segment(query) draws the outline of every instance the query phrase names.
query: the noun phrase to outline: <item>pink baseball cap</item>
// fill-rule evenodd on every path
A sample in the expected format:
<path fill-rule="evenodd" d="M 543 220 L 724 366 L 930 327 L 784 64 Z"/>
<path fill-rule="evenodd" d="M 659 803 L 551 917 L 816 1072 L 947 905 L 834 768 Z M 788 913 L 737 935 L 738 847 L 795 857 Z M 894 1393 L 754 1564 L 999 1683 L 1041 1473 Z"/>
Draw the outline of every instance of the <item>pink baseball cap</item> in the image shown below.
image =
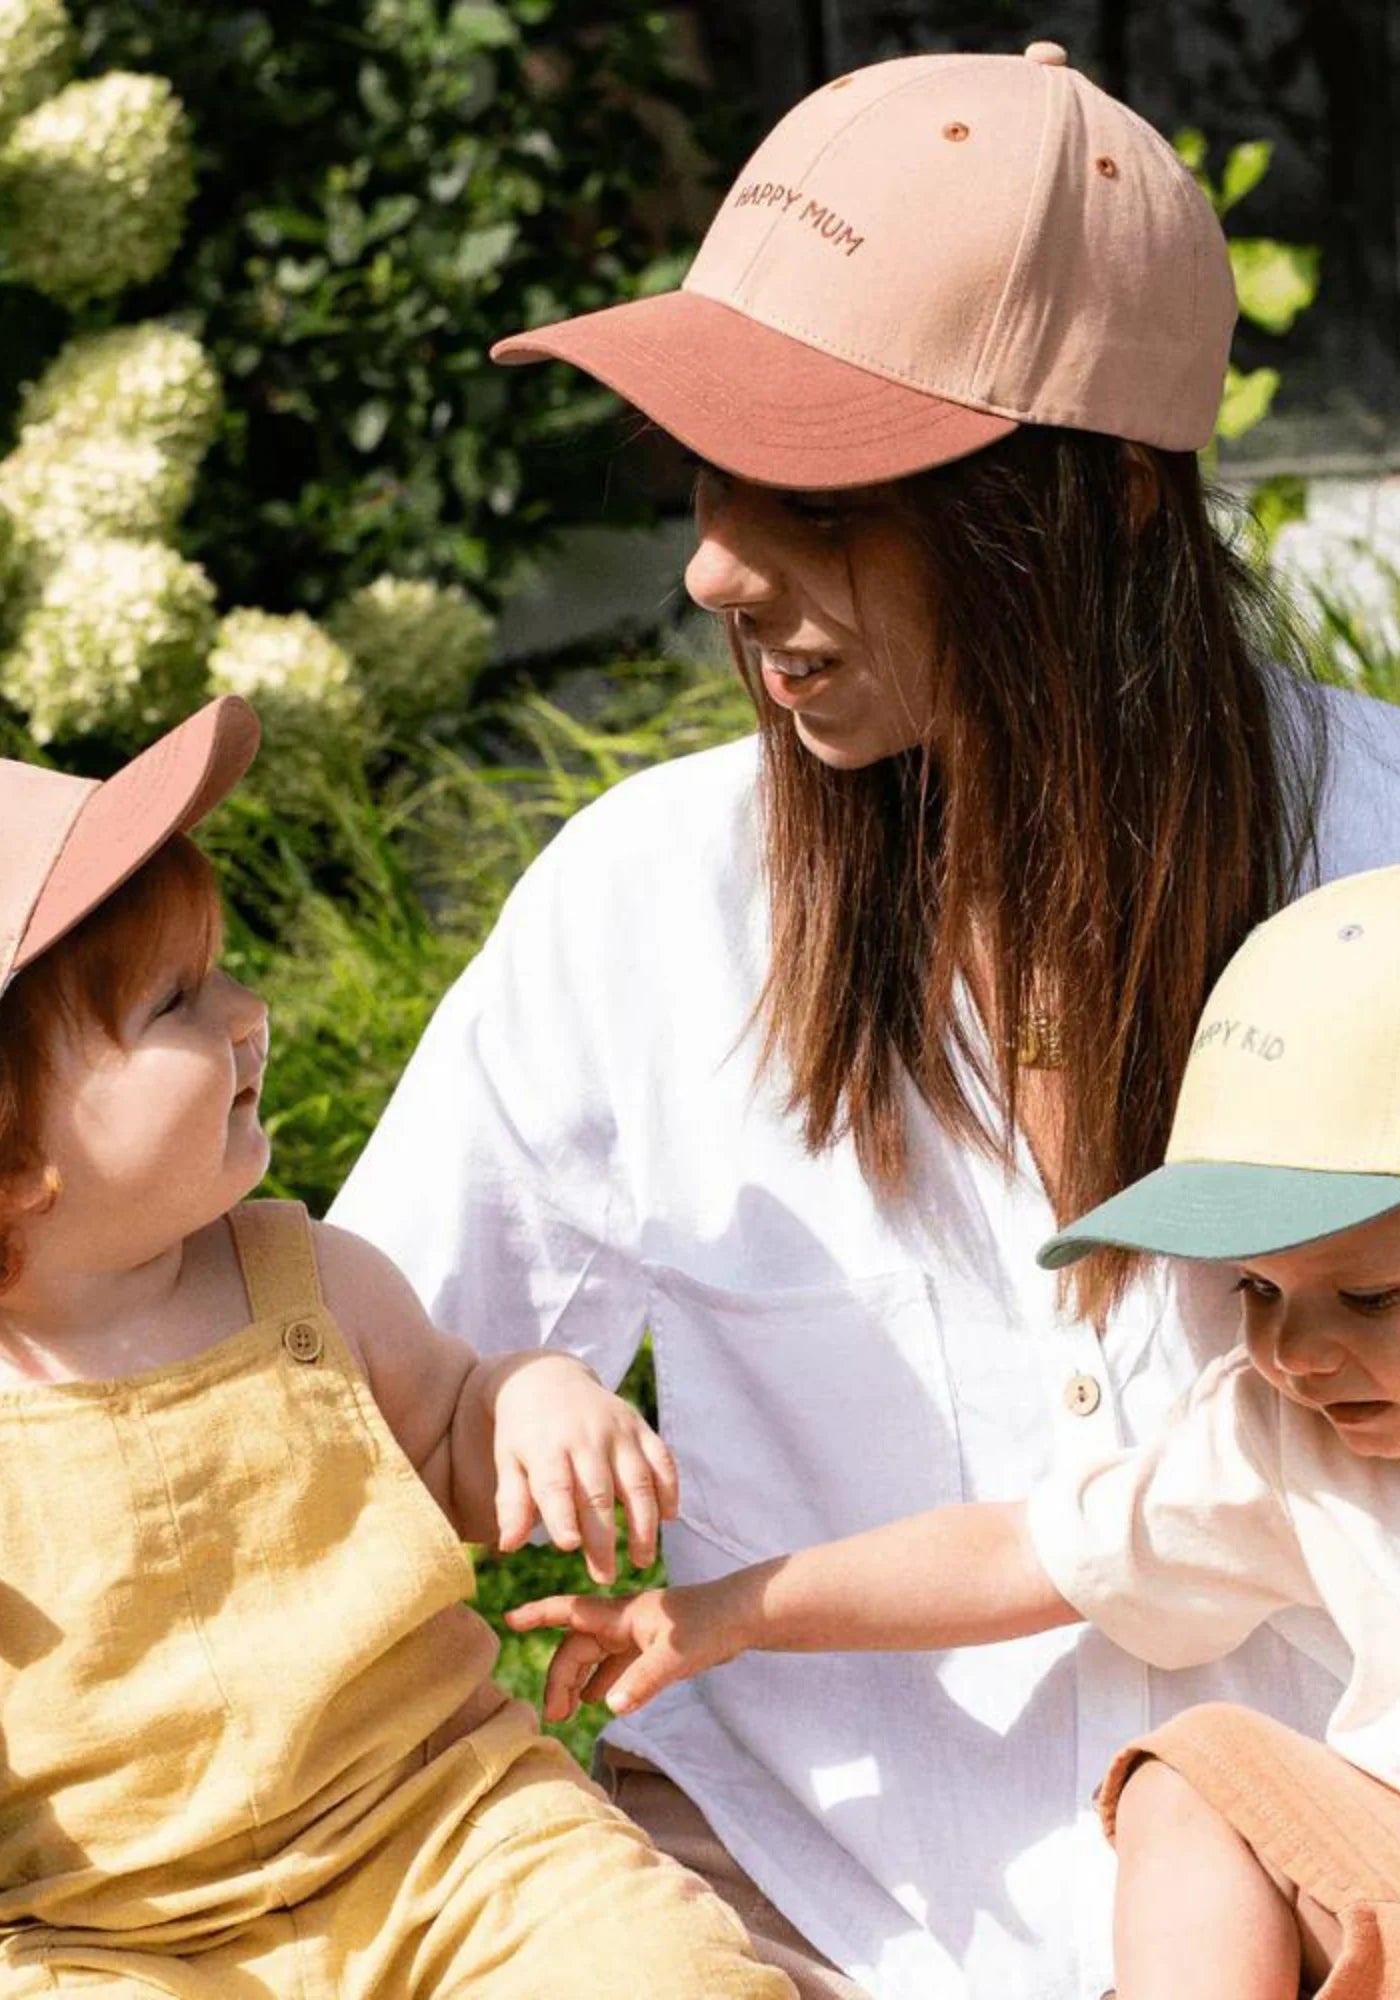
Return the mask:
<path fill-rule="evenodd" d="M 252 708 L 238 696 L 214 699 L 102 783 L 12 760 L 0 759 L 0 993 L 14 976 L 105 900 L 175 833 L 190 830 L 221 801 L 250 767 L 261 731 Z"/>
<path fill-rule="evenodd" d="M 1237 306 L 1225 239 L 1209 203 L 1171 147 L 1150 125 L 1072 68 L 1057 43 L 1034 42 L 1022 56 L 953 54 L 891 59 L 841 77 L 803 99 L 763 141 L 726 197 L 681 288 L 510 336 L 491 349 L 498 362 L 566 359 L 598 378 L 703 457 L 748 480 L 794 488 L 838 488 L 895 478 L 969 454 L 1025 423 L 1079 428 L 1176 450 L 1200 449 L 1213 435 Z"/>

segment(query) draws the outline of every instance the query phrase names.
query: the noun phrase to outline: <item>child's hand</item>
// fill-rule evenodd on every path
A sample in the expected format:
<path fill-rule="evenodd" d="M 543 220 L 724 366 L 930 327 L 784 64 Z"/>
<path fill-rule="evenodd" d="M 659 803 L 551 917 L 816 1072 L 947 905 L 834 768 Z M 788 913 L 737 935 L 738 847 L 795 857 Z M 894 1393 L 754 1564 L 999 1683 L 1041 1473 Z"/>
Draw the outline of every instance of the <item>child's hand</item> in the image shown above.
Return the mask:
<path fill-rule="evenodd" d="M 604 1701 L 615 1714 L 638 1708 L 665 1688 L 731 1659 L 742 1647 L 742 1641 L 730 1628 L 714 1585 L 656 1590 L 615 1598 L 565 1594 L 527 1603 L 506 1613 L 506 1622 L 518 1633 L 561 1626 L 569 1629 L 549 1665 L 542 1708 L 546 1721 L 563 1721 L 573 1714 L 581 1701 Z"/>
<path fill-rule="evenodd" d="M 545 1352 L 512 1357 L 491 1367 L 498 1547 L 507 1553 L 524 1545 L 538 1518 L 557 1548 L 582 1550 L 590 1577 L 600 1585 L 613 1582 L 616 1572 L 614 1503 L 620 1501 L 626 1517 L 628 1559 L 641 1569 L 655 1561 L 660 1520 L 674 1518 L 678 1508 L 678 1475 L 669 1449 L 629 1404 L 603 1388 L 591 1371 L 572 1356 Z"/>

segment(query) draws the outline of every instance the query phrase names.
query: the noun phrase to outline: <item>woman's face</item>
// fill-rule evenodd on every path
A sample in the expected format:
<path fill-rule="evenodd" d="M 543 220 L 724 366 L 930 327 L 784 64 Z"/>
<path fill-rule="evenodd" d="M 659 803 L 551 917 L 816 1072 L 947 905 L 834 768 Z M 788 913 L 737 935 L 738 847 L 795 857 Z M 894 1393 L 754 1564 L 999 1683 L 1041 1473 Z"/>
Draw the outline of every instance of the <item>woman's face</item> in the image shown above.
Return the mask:
<path fill-rule="evenodd" d="M 859 769 L 924 741 L 933 708 L 932 642 L 928 607 L 927 562 L 910 524 L 898 515 L 888 486 L 845 490 L 836 495 L 761 488 L 705 466 L 698 479 L 696 509 L 698 545 L 685 573 L 688 592 L 703 609 L 733 614 L 746 649 L 758 662 L 766 699 L 791 713 L 798 740 L 816 757 L 836 769 Z"/>

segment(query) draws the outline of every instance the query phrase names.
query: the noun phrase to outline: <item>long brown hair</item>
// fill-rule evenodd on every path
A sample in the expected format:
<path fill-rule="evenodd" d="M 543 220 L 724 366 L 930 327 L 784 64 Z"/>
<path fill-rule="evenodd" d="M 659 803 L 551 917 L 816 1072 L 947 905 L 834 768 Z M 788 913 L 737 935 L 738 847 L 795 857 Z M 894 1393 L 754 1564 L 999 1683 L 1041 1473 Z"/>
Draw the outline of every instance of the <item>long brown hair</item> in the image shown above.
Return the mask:
<path fill-rule="evenodd" d="M 866 1176 L 886 1199 L 907 1194 L 910 1158 L 900 1091 L 906 1071 L 942 1126 L 1011 1164 L 1022 1091 L 1018 1026 L 1040 1008 L 1052 1016 L 1063 1051 L 1062 1166 L 1051 1194 L 1061 1223 L 1161 1163 L 1192 1032 L 1208 988 L 1246 932 L 1290 896 L 1312 854 L 1325 745 L 1321 706 L 1269 691 L 1307 656 L 1259 569 L 1212 525 L 1195 455 L 1151 451 L 1087 433 L 1027 427 L 968 459 L 900 483 L 890 494 L 927 549 L 934 717 L 922 746 L 856 771 L 831 770 L 799 744 L 787 716 L 762 697 L 735 618 L 730 640 L 755 699 L 763 744 L 762 810 L 772 923 L 771 965 L 759 1004 L 765 1066 L 781 1058 L 810 1149 L 850 1134 Z M 1071 1281 L 1078 1311 L 1100 1323 L 1128 1285 L 1136 1259 L 1106 1251 L 1079 1264 Z M 959 998 L 977 987 L 979 968 L 991 977 L 990 1038 Z M 1138 505 L 1144 466 L 1157 487 L 1145 510 Z"/>

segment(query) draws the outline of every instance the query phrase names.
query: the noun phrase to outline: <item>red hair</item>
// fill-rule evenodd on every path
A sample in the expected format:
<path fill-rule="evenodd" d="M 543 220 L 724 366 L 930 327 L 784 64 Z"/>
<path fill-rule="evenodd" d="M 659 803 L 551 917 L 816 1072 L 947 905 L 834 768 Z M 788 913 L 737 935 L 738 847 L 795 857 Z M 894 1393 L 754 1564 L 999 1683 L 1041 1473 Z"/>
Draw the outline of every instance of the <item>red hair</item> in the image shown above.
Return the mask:
<path fill-rule="evenodd" d="M 219 954 L 222 930 L 217 882 L 211 864 L 187 837 L 176 835 L 82 922 L 18 974 L 0 1000 L 0 1293 L 15 1283 L 23 1264 L 18 1225 L 25 1215 L 44 1212 L 60 1192 L 57 1173 L 43 1161 L 42 1118 L 54 1044 L 59 1030 L 77 1031 L 94 1023 L 113 1041 L 119 1041 L 121 1021 L 169 957 L 182 956 L 197 977 L 207 973 Z"/>

